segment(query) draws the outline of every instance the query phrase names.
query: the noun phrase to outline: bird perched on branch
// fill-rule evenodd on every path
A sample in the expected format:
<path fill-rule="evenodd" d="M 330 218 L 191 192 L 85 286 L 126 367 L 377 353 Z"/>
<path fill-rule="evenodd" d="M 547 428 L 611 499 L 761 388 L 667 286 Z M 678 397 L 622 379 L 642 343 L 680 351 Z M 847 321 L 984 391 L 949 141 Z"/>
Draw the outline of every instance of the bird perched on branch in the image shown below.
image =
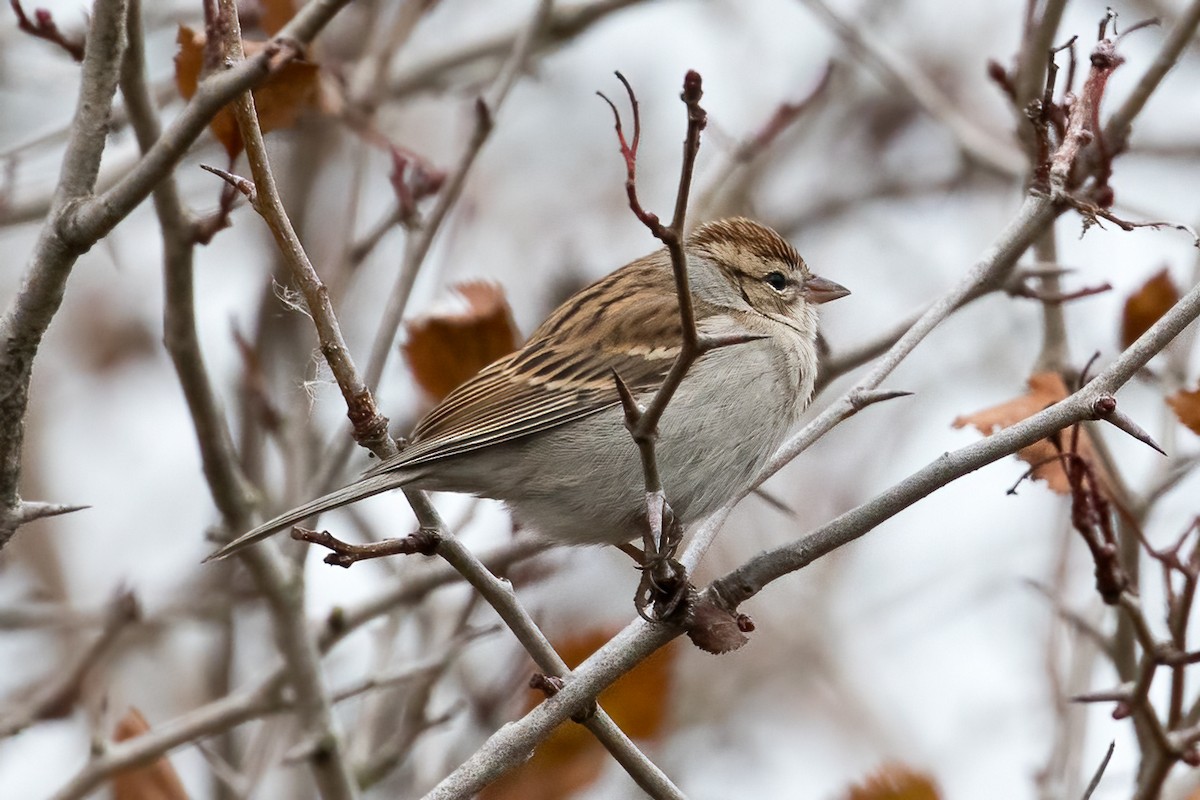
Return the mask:
<path fill-rule="evenodd" d="M 614 372 L 642 407 L 650 403 L 679 356 L 685 336 L 671 258 L 665 248 L 627 264 L 566 300 L 533 334 L 522 348 L 496 361 L 448 395 L 418 423 L 404 449 L 351 484 L 277 516 L 219 549 L 210 558 L 222 558 L 317 514 L 399 487 L 468 493 L 504 501 L 522 523 L 545 538 L 570 544 L 624 543 L 640 537 L 645 527 L 645 480 L 638 448 L 630 435 Z M 843 286 L 812 274 L 794 247 L 773 230 L 742 217 L 705 224 L 686 239 L 687 275 L 701 351 L 661 413 L 655 454 L 663 490 L 677 519 L 687 526 L 746 491 L 795 423 L 811 397 L 817 370 L 817 306 L 850 293 Z"/>

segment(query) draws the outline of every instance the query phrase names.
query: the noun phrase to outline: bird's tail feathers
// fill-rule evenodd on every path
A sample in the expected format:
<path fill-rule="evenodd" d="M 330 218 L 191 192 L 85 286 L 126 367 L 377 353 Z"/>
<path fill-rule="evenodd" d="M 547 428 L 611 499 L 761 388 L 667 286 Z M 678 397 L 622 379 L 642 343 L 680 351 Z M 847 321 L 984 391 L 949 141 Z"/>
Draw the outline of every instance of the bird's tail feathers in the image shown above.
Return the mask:
<path fill-rule="evenodd" d="M 413 476 L 403 473 L 390 472 L 368 476 L 328 494 L 292 509 L 268 521 L 231 541 L 205 558 L 205 562 L 226 558 L 282 530 L 290 527 L 314 515 L 343 506 L 388 490 L 400 487 L 411 480 Z"/>

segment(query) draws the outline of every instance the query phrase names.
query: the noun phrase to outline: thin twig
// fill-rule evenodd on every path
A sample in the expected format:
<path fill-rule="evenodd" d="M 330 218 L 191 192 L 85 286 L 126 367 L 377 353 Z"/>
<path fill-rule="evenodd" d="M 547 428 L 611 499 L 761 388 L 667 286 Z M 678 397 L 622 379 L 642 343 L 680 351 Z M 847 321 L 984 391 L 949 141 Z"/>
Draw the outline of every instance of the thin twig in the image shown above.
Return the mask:
<path fill-rule="evenodd" d="M 147 733 L 126 741 L 108 744 L 103 753 L 92 759 L 54 796 L 54 800 L 77 800 L 87 795 L 116 772 L 148 763 L 180 746 L 227 731 L 237 725 L 283 708 L 280 692 L 287 681 L 286 666 L 280 666 L 252 686 L 221 698 L 155 727 Z M 383 615 L 418 603 L 438 588 L 462 580 L 462 576 L 447 565 L 432 566 L 402 583 L 396 583 L 367 599 L 332 612 L 317 635 L 317 646 L 321 653 L 326 653 L 349 636 Z M 502 572 L 517 562 L 543 552 L 544 544 L 522 542 L 497 548 L 481 557 L 491 572 Z"/>
<path fill-rule="evenodd" d="M 15 734 L 49 714 L 60 714 L 72 706 L 86 676 L 101 665 L 112 650 L 120 634 L 139 619 L 141 614 L 140 605 L 132 591 L 121 588 L 109 603 L 103 628 L 90 644 L 54 670 L 48 682 L 24 693 L 14 709 L 6 709 L 0 720 L 0 741 Z"/>
<path fill-rule="evenodd" d="M 932 81 L 879 38 L 835 12 L 824 0 L 801 0 L 826 23 L 852 53 L 878 73 L 886 83 L 904 92 L 920 107 L 949 129 L 965 154 L 986 168 L 1007 176 L 1020 175 L 1024 168 L 1024 159 L 1012 144 L 1001 139 L 959 110 L 959 104 L 953 101 Z"/>

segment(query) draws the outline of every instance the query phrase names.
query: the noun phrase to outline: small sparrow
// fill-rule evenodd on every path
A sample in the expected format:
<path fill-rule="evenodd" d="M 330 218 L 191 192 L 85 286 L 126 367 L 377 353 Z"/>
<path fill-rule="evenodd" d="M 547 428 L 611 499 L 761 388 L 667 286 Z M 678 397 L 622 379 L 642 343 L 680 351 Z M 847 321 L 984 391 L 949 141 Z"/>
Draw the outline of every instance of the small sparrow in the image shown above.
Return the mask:
<path fill-rule="evenodd" d="M 519 522 L 546 538 L 570 544 L 625 543 L 640 537 L 645 524 L 644 478 L 638 451 L 627 430 L 613 371 L 621 377 L 641 405 L 648 405 L 680 352 L 682 329 L 671 261 L 665 248 L 626 265 L 571 297 L 546 320 L 520 349 L 496 361 L 448 395 L 417 424 L 406 447 L 350 485 L 277 516 L 218 550 L 211 558 L 221 558 L 317 514 L 398 487 L 467 493 L 505 501 Z M 720 337 L 751 334 L 762 338 L 705 352 L 692 366 L 661 416 L 656 451 L 662 486 L 675 515 L 685 526 L 710 514 L 747 489 L 796 422 L 812 395 L 817 368 L 817 305 L 848 295 L 844 287 L 812 274 L 793 246 L 773 230 L 742 217 L 704 224 L 684 242 L 699 334 Z"/>

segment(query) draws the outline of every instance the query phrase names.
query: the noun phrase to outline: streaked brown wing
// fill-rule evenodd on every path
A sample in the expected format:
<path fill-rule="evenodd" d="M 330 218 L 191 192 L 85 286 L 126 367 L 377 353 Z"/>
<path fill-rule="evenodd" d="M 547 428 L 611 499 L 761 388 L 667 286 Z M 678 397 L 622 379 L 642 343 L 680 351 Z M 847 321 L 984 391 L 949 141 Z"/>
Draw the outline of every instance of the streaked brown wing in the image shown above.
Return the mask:
<path fill-rule="evenodd" d="M 660 386 L 676 357 L 677 348 L 665 348 L 632 356 L 628 347 L 607 347 L 581 353 L 543 341 L 540 346 L 533 344 L 493 364 L 454 391 L 424 417 L 414 429 L 409 446 L 395 458 L 380 464 L 366 474 L 375 475 L 401 467 L 414 466 L 540 432 L 593 414 L 620 403 L 612 373 L 614 368 L 634 393 L 652 390 Z"/>

